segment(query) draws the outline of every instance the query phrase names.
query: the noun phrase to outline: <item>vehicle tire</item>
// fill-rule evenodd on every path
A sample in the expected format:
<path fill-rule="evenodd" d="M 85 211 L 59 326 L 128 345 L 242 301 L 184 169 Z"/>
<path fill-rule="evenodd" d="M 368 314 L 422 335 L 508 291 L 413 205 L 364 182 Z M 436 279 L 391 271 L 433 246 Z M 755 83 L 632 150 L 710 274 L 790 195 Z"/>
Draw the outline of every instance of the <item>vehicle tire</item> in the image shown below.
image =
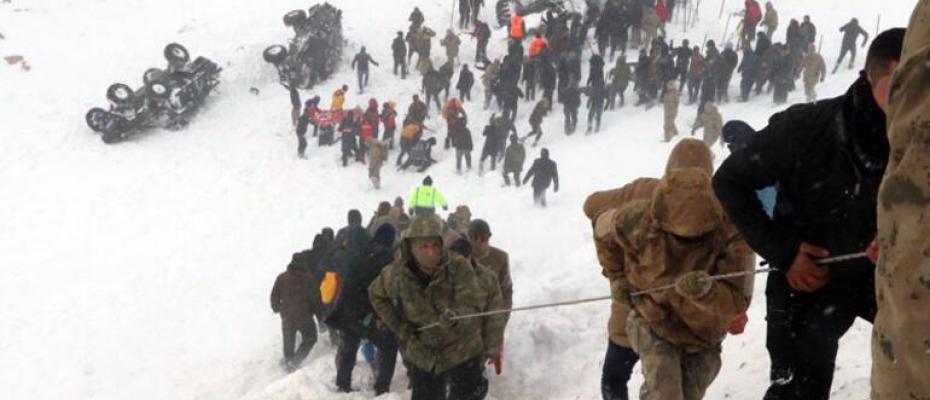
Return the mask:
<path fill-rule="evenodd" d="M 104 132 L 101 137 L 101 140 L 106 144 L 113 144 L 118 142 L 122 139 L 122 135 L 118 133 L 110 133 Z"/>
<path fill-rule="evenodd" d="M 143 82 L 146 87 L 148 87 L 150 83 L 155 81 L 161 79 L 165 72 L 158 68 L 151 68 L 147 69 L 143 75 Z"/>
<path fill-rule="evenodd" d="M 287 48 L 281 45 L 274 45 L 265 49 L 263 53 L 263 57 L 265 61 L 274 64 L 282 63 L 287 56 Z"/>
<path fill-rule="evenodd" d="M 86 122 L 89 127 L 96 132 L 102 132 L 106 130 L 107 123 L 109 117 L 107 112 L 101 108 L 95 107 L 88 111 L 85 117 Z"/>
<path fill-rule="evenodd" d="M 283 20 L 284 24 L 289 27 L 298 26 L 302 24 L 306 21 L 307 17 L 307 13 L 302 9 L 298 9 L 289 12 L 284 15 Z"/>
<path fill-rule="evenodd" d="M 152 97 L 161 99 L 169 96 L 171 92 L 171 88 L 169 86 L 164 80 L 160 79 L 156 79 L 146 84 L 147 91 Z"/>
<path fill-rule="evenodd" d="M 115 104 L 120 105 L 128 104 L 131 100 L 134 94 L 132 89 L 127 85 L 120 83 L 115 83 L 110 86 L 107 91 L 107 99 L 111 102 Z"/>
<path fill-rule="evenodd" d="M 177 43 L 170 43 L 165 47 L 164 51 L 164 55 L 168 62 L 171 63 L 177 62 L 180 63 L 185 63 L 190 60 L 190 56 L 188 50 L 183 46 Z"/>

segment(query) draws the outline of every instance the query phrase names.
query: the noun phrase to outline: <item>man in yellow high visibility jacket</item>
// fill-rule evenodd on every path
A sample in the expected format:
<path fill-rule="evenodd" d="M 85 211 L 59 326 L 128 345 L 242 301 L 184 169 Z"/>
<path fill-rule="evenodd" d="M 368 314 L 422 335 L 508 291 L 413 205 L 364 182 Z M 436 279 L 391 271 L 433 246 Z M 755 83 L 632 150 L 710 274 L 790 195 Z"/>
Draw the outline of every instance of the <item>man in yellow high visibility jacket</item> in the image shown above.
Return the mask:
<path fill-rule="evenodd" d="M 448 206 L 446 201 L 440 192 L 432 186 L 433 182 L 431 177 L 427 176 L 423 181 L 422 185 L 415 189 L 409 198 L 408 204 L 410 208 L 410 213 L 417 215 L 428 213 L 435 214 L 435 209 L 437 205 L 441 206 L 444 210 L 448 210 Z"/>

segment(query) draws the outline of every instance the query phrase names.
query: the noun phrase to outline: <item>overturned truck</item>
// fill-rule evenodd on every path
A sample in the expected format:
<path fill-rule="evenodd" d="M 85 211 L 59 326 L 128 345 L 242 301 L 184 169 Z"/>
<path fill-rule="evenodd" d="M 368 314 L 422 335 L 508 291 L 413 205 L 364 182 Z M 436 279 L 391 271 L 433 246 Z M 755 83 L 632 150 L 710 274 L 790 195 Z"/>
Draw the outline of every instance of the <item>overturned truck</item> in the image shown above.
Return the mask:
<path fill-rule="evenodd" d="M 511 16 L 516 13 L 522 16 L 531 14 L 540 13 L 550 10 L 557 13 L 561 13 L 565 12 L 565 7 L 564 0 L 498 0 L 496 4 L 496 16 L 500 27 L 508 26 Z"/>
<path fill-rule="evenodd" d="M 331 76 L 336 70 L 342 56 L 344 42 L 341 23 L 342 11 L 327 3 L 314 5 L 307 11 L 300 9 L 289 12 L 283 16 L 283 23 L 294 30 L 295 36 L 289 40 L 288 46 L 274 45 L 265 49 L 263 53 L 264 60 L 274 65 L 278 71 L 280 83 L 287 88 L 309 88 Z"/>
<path fill-rule="evenodd" d="M 187 125 L 188 119 L 205 100 L 208 95 L 219 83 L 219 76 L 222 69 L 214 62 L 204 57 L 199 57 L 192 61 L 186 47 L 176 43 L 170 43 L 164 50 L 164 55 L 168 62 L 167 69 L 150 68 L 143 75 L 143 87 L 134 90 L 126 84 L 118 83 L 113 84 L 108 88 L 106 96 L 110 104 L 109 110 L 97 107 L 90 109 L 86 115 L 86 122 L 92 130 L 101 133 L 103 142 L 109 144 L 117 142 L 138 131 L 164 123 L 168 129 L 179 129 Z"/>

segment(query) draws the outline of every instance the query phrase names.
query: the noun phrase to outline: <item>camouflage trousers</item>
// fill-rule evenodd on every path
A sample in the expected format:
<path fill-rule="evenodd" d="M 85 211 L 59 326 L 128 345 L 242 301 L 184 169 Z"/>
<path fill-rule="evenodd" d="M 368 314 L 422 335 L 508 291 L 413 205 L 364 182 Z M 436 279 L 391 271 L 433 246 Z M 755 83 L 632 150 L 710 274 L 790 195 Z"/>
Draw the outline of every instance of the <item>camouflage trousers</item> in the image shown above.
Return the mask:
<path fill-rule="evenodd" d="M 697 353 L 686 353 L 680 348 L 656 336 L 645 320 L 635 312 L 631 312 L 628 318 L 627 330 L 633 350 L 640 356 L 644 381 L 640 390 L 640 400 L 702 400 L 706 391 L 716 377 L 721 367 L 720 346 Z"/>
<path fill-rule="evenodd" d="M 677 110 L 673 111 L 666 111 L 664 115 L 664 141 L 667 142 L 671 141 L 672 138 L 678 135 L 678 131 L 675 124 L 675 120 L 677 116 Z"/>
<path fill-rule="evenodd" d="M 816 85 L 817 87 L 817 79 L 808 79 L 804 78 L 804 86 L 806 98 L 808 102 L 812 102 L 817 100 Z"/>

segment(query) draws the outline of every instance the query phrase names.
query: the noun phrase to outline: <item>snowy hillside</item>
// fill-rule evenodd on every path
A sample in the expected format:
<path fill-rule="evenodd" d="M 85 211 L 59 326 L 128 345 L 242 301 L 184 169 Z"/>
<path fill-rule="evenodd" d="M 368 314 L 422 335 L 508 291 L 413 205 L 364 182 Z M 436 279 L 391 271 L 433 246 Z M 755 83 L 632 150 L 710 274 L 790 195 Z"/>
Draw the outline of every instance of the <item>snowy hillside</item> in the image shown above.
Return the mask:
<path fill-rule="evenodd" d="M 281 325 L 267 304 L 271 284 L 295 251 L 309 247 L 314 233 L 324 226 L 341 227 L 348 209 L 358 207 L 367 218 L 380 201 L 408 195 L 424 175 L 384 168 L 382 191 L 372 190 L 364 165 L 338 166 L 338 148 L 309 147 L 309 160 L 298 160 L 287 94 L 277 83 L 276 71 L 260 57 L 266 45 L 284 43 L 291 33 L 280 21 L 286 10 L 309 7 L 314 1 L 196 0 L 16 0 L 0 3 L 0 56 L 24 55 L 32 70 L 0 64 L 0 386 L 3 399 L 371 399 L 371 369 L 360 359 L 353 384 L 363 391 L 348 395 L 334 395 L 333 347 L 321 339 L 300 371 L 287 375 L 278 367 Z M 562 185 L 547 209 L 533 207 L 530 189 L 503 188 L 499 173 L 456 175 L 453 153 L 434 151 L 440 162 L 428 171 L 453 206 L 467 203 L 475 216 L 490 221 L 494 244 L 511 253 L 516 306 L 607 295 L 581 204 L 591 191 L 620 185 L 640 176 L 659 176 L 672 144 L 661 143 L 661 106 L 648 110 L 629 107 L 605 113 L 601 134 L 564 136 L 560 106 L 545 122 L 542 142 L 559 164 Z M 492 377 L 491 396 L 498 399 L 598 399 L 609 307 L 604 303 L 515 314 L 508 325 L 504 375 Z M 173 41 L 185 44 L 193 56 L 206 55 L 224 67 L 221 86 L 185 131 L 155 130 L 108 147 L 84 124 L 84 114 L 90 107 L 106 105 L 105 90 L 114 81 L 140 86 L 144 69 L 163 66 L 162 47 Z M 363 44 L 382 66 L 373 70 L 367 95 L 355 95 L 355 75 L 346 62 L 336 77 L 302 96 L 320 95 L 328 106 L 330 94 L 344 82 L 352 86 L 347 105 L 394 99 L 403 111 L 419 87 L 418 75 L 401 82 L 390 74 L 390 41 L 397 30 L 406 30 L 408 14 L 416 3 L 437 33 L 448 27 L 452 0 L 386 1 L 343 0 L 330 2 L 343 9 L 349 57 Z M 857 16 L 871 35 L 880 12 L 882 29 L 906 24 L 913 0 L 776 0 L 782 21 L 776 39 L 783 40 L 788 20 L 808 14 L 826 36 L 822 52 L 830 68 L 839 50 L 838 26 Z M 759 281 L 747 333 L 724 342 L 724 368 L 706 398 L 760 399 L 769 379 L 764 339 L 764 281 Z M 869 325 L 857 324 L 842 343 L 835 383 L 836 399 L 866 399 L 870 366 Z M 705 1 L 696 27 L 683 34 L 680 24 L 668 29 L 671 39 L 721 39 L 726 17 L 718 18 L 720 1 Z M 741 118 L 759 128 L 776 109 L 767 95 L 747 103 L 721 106 L 724 119 Z M 857 75 L 845 71 L 829 77 L 819 90 L 823 97 L 841 94 Z M 409 398 L 402 366 L 396 373 L 389 400 Z M 466 104 L 474 134 L 489 114 L 474 102 Z M 683 134 L 696 115 L 695 106 L 682 106 L 677 123 Z M 520 103 L 518 130 L 527 134 L 531 103 Z M 503 54 L 505 33 L 496 30 L 490 55 Z M 474 43 L 463 37 L 462 60 L 474 60 Z M 742 1 L 728 0 L 725 11 L 736 12 Z M 801 89 L 790 94 L 789 102 L 804 101 Z M 634 396 L 641 380 L 637 370 L 630 387 Z M 482 18 L 490 21 L 494 7 L 485 7 Z M 445 55 L 434 41 L 434 59 Z M 726 153 L 718 146 L 718 164 Z M 434 116 L 430 126 L 442 127 Z M 527 150 L 535 158 L 540 148 Z"/>

